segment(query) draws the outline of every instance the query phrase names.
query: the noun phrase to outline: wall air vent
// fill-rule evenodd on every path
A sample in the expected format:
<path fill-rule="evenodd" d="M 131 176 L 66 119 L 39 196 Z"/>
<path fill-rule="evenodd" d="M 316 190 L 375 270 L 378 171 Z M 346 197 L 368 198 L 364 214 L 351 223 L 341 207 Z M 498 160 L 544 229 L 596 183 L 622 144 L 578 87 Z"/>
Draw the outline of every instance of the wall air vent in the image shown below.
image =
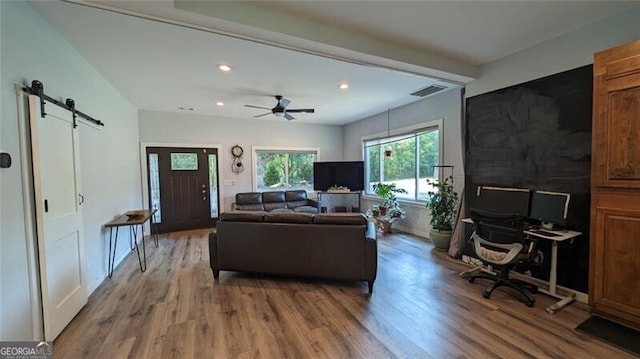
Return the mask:
<path fill-rule="evenodd" d="M 446 89 L 446 87 L 444 86 L 436 85 L 432 85 L 418 90 L 410 94 L 413 96 L 421 97 L 425 97 L 432 94 L 440 91 Z"/>

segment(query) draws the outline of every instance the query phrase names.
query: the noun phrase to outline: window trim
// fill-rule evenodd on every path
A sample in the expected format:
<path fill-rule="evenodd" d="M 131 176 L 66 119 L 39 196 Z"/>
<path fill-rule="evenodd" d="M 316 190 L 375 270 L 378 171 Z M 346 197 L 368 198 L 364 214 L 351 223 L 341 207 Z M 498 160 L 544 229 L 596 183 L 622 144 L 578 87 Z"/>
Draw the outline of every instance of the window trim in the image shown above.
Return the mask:
<path fill-rule="evenodd" d="M 383 132 L 379 132 L 361 137 L 361 157 L 364 162 L 365 160 L 365 181 L 369 181 L 368 174 L 368 165 L 366 161 L 366 148 L 365 144 L 367 141 L 380 140 L 393 137 L 398 137 L 415 134 L 436 126 L 438 132 L 439 144 L 439 158 L 438 165 L 443 165 L 444 161 L 444 118 L 440 118 L 435 120 L 423 122 L 398 128 Z M 415 199 L 398 198 L 399 202 L 411 204 L 415 204 L 422 206 L 427 201 Z M 365 188 L 362 195 L 364 199 L 379 200 L 379 198 L 375 194 L 367 193 Z M 441 181 L 443 177 L 442 171 L 440 171 L 438 180 Z M 417 171 L 419 171 L 419 167 L 416 165 L 416 181 L 418 181 Z"/>
<path fill-rule="evenodd" d="M 260 151 L 283 152 L 295 152 L 306 153 L 315 152 L 316 157 L 314 161 L 320 161 L 320 148 L 316 147 L 300 147 L 278 146 L 251 146 L 251 158 L 252 162 L 251 171 L 251 175 L 252 187 L 253 191 L 258 192 L 257 169 L 257 152 Z"/>

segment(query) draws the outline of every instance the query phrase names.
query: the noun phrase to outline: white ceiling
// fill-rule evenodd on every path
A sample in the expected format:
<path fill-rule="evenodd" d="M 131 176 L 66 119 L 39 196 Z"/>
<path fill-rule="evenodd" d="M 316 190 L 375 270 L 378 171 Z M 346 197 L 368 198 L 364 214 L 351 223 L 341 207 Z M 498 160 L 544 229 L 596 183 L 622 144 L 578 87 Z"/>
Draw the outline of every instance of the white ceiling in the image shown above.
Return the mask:
<path fill-rule="evenodd" d="M 316 114 L 296 116 L 296 122 L 339 125 L 349 123 L 421 99 L 409 93 L 432 84 L 446 85 L 452 89 L 458 86 L 422 76 L 377 67 L 345 62 L 214 33 L 70 3 L 37 1 L 32 4 L 70 43 L 83 56 L 138 109 L 205 114 L 229 119 L 240 118 L 246 119 L 265 111 L 243 107 L 248 104 L 272 108 L 276 102 L 272 95 L 282 95 L 292 101 L 288 108 L 316 108 Z M 601 19 L 623 8 L 629 3 L 606 1 L 574 2 L 424 2 L 302 1 L 298 2 L 250 2 L 254 7 L 291 15 L 418 50 L 474 65 L 496 59 Z M 186 23 L 205 16 L 175 9 L 172 1 L 130 1 L 110 3 L 120 8 L 134 9 L 147 14 L 161 14 L 164 19 L 174 18 Z M 216 69 L 217 63 L 228 63 L 234 68 L 230 73 L 223 73 Z M 264 19 L 251 24 L 251 15 L 244 12 L 243 26 L 264 24 Z M 344 80 L 352 85 L 348 91 L 342 91 L 336 86 Z M 269 115 L 255 120 L 286 120 Z M 225 107 L 216 106 L 215 101 L 224 101 Z M 179 107 L 195 109 L 183 111 Z"/>

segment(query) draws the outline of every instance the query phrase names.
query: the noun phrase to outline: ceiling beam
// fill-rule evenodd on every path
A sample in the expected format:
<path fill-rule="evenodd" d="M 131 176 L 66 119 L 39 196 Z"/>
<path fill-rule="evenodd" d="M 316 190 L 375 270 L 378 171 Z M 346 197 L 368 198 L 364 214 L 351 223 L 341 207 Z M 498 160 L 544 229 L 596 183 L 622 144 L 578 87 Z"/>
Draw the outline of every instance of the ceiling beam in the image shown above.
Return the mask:
<path fill-rule="evenodd" d="M 466 84 L 477 78 L 480 71 L 478 66 L 465 63 L 435 53 L 405 47 L 369 36 L 346 31 L 333 27 L 235 1 L 171 0 L 157 1 L 66 0 L 76 3 L 199 29 L 303 52 L 369 66 L 373 66 L 426 76 L 458 84 Z"/>

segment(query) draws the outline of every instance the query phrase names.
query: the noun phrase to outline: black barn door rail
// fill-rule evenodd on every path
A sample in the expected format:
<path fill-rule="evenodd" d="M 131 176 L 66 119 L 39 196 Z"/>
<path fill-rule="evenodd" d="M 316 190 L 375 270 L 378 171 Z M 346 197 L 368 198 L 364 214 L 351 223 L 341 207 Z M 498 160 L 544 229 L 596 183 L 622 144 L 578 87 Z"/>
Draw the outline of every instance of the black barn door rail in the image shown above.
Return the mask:
<path fill-rule="evenodd" d="M 40 98 L 41 114 L 42 118 L 46 116 L 45 107 L 45 100 L 69 111 L 73 113 L 73 124 L 74 128 L 77 127 L 76 119 L 78 115 L 79 116 L 99 126 L 104 126 L 103 122 L 92 117 L 80 111 L 75 108 L 75 101 L 69 98 L 63 103 L 51 97 L 44 94 L 44 88 L 42 82 L 35 80 L 31 82 L 31 87 L 25 86 L 23 87 L 23 91 L 30 94 L 38 96 Z"/>

